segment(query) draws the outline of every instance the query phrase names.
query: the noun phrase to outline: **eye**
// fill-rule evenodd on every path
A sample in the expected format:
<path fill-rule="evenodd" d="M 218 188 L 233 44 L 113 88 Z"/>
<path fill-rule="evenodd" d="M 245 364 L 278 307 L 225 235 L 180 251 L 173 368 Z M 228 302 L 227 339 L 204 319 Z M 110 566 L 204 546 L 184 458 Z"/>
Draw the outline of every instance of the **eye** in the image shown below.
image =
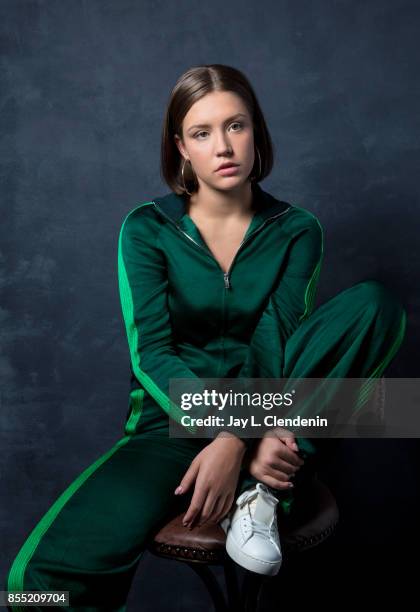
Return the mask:
<path fill-rule="evenodd" d="M 200 135 L 204 134 L 208 134 L 208 132 L 202 130 L 202 131 L 195 133 L 193 137 L 200 140 Z M 231 124 L 231 127 L 236 125 L 237 127 L 238 125 L 240 130 L 242 128 L 244 124 L 243 123 L 238 121 Z M 236 131 L 240 131 L 237 129 L 233 130 Z"/>

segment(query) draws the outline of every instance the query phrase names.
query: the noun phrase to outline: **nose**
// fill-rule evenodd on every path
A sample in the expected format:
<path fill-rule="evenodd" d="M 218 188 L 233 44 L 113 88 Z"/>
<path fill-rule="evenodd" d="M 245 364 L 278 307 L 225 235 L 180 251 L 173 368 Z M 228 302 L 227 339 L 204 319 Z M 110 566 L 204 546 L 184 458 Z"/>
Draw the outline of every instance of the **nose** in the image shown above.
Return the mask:
<path fill-rule="evenodd" d="M 216 138 L 216 151 L 217 155 L 223 155 L 227 153 L 230 154 L 232 153 L 232 147 L 228 136 L 225 131 L 222 130 L 218 135 Z"/>

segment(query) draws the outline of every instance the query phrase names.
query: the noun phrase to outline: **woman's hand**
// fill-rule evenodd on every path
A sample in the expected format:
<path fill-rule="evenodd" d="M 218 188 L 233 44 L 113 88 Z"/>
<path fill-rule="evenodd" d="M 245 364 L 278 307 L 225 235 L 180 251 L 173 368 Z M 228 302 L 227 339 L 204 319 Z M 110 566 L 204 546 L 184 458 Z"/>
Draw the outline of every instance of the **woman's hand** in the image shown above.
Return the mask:
<path fill-rule="evenodd" d="M 266 433 L 252 453 L 248 468 L 250 474 L 260 481 L 275 489 L 284 490 L 294 486 L 289 480 L 297 471 L 304 462 L 295 451 L 299 450 L 292 432 L 280 427 L 272 430 Z"/>
<path fill-rule="evenodd" d="M 200 526 L 207 521 L 218 523 L 229 510 L 232 504 L 237 485 L 243 457 L 245 453 L 245 445 L 242 440 L 232 434 L 217 437 L 201 451 L 197 454 L 181 481 L 180 486 L 176 489 L 175 494 L 185 493 L 195 481 L 194 492 L 188 509 L 183 520 L 183 524 L 191 529 L 195 518 Z"/>

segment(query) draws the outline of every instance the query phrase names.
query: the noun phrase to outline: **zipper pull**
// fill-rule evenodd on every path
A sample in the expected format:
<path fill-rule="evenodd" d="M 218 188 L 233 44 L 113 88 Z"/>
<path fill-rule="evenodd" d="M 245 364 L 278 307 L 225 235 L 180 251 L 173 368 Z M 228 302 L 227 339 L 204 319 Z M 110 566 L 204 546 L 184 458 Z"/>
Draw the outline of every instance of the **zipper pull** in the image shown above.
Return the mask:
<path fill-rule="evenodd" d="M 229 277 L 228 273 L 224 273 L 224 278 L 225 288 L 230 288 Z"/>

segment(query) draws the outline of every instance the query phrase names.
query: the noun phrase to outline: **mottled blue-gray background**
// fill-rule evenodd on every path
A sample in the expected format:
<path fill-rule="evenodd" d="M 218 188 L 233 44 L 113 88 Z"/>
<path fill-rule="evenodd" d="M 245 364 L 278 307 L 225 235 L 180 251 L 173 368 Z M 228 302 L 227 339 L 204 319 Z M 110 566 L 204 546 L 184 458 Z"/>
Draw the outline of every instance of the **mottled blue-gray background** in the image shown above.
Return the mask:
<path fill-rule="evenodd" d="M 159 174 L 160 136 L 163 114 L 170 91 L 179 75 L 193 64 L 226 63 L 243 70 L 254 85 L 274 141 L 276 157 L 273 173 L 262 185 L 268 192 L 317 213 L 325 232 L 325 259 L 318 292 L 318 305 L 350 285 L 369 277 L 381 280 L 400 297 L 408 313 L 407 338 L 385 376 L 418 377 L 419 311 L 420 300 L 419 199 L 419 3 L 406 1 L 217 1 L 202 3 L 122 0 L 0 1 L 1 242 L 1 357 L 1 455 L 0 574 L 2 581 L 23 540 L 62 490 L 122 435 L 129 390 L 129 356 L 120 308 L 117 280 L 117 239 L 122 219 L 136 204 L 168 191 Z M 339 498 L 344 528 L 334 552 L 335 582 L 339 577 L 358 594 L 362 575 L 370 588 L 368 567 L 395 568 L 387 553 L 405 553 L 414 538 L 418 496 L 418 440 L 347 440 L 340 446 L 325 475 Z M 129 600 L 132 610 L 206 610 L 211 608 L 207 594 L 187 567 L 144 555 Z M 285 592 L 272 590 L 269 596 L 284 602 Z M 357 563 L 357 578 L 351 573 Z"/>

